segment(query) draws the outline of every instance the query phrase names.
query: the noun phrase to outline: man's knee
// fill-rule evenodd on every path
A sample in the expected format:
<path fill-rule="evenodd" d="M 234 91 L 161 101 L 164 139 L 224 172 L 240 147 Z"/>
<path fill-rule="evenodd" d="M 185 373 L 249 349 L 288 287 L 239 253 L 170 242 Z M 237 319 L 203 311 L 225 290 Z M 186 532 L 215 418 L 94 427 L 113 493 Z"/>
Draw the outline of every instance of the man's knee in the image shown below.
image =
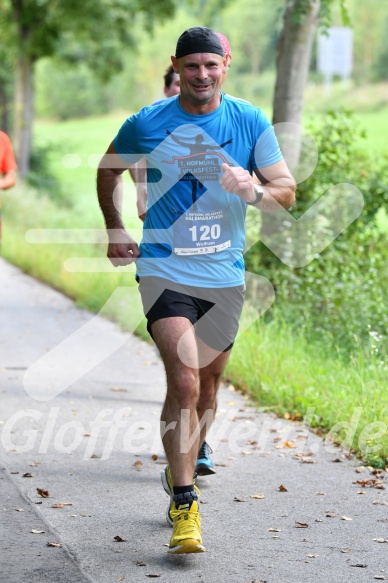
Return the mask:
<path fill-rule="evenodd" d="M 187 368 L 183 368 L 180 370 L 175 372 L 172 379 L 168 379 L 167 396 L 168 399 L 174 399 L 179 404 L 180 408 L 192 408 L 198 401 L 200 394 L 199 380 L 198 376 L 194 370 Z"/>

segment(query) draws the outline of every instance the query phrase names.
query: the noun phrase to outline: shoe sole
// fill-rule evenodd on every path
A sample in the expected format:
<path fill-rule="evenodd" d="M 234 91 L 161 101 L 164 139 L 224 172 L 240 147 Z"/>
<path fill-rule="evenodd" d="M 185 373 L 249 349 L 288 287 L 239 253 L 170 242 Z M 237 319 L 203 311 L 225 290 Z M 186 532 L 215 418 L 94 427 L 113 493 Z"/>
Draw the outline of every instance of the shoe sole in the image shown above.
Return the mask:
<path fill-rule="evenodd" d="M 193 539 L 188 539 L 181 542 L 183 543 L 174 547 L 169 547 L 167 552 L 170 554 L 177 554 L 194 553 L 205 552 L 206 550 L 204 546 L 197 540 Z"/>
<path fill-rule="evenodd" d="M 161 481 L 166 494 L 168 494 L 170 498 L 170 502 L 167 508 L 166 513 L 166 521 L 172 528 L 173 524 L 173 521 L 170 516 L 169 513 L 172 495 L 167 479 L 166 472 L 163 470 L 161 473 Z"/>
<path fill-rule="evenodd" d="M 200 476 L 204 476 L 217 474 L 215 469 L 204 464 L 200 464 L 198 465 L 197 465 L 195 470 L 197 475 Z"/>
<path fill-rule="evenodd" d="M 171 497 L 173 494 L 173 493 L 169 486 L 165 470 L 164 469 L 161 473 L 161 481 L 164 489 L 167 494 Z"/>

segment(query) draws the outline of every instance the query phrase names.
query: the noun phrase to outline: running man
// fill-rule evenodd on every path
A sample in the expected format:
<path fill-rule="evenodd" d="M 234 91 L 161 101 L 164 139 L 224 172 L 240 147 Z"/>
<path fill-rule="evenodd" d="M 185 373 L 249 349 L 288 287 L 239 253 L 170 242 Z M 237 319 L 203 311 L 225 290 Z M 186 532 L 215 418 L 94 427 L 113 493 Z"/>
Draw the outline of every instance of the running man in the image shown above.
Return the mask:
<path fill-rule="evenodd" d="M 114 266 L 124 266 L 136 261 L 140 292 L 149 330 L 160 352 L 166 372 L 167 392 L 161 416 L 161 433 L 168 464 L 163 473 L 163 484 L 170 497 L 167 517 L 173 528 L 168 552 L 172 554 L 203 552 L 198 496 L 193 480 L 199 445 L 203 442 L 216 410 L 218 388 L 237 333 L 245 289 L 243 252 L 245 241 L 244 221 L 248 204 L 267 211 L 290 207 L 295 199 L 295 183 L 282 156 L 272 127 L 262 111 L 248 103 L 226 95 L 220 91 L 227 69 L 227 58 L 219 38 L 210 28 L 196 27 L 185 31 L 178 39 L 175 54 L 171 59 L 174 69 L 180 76 L 180 96 L 153 107 L 146 107 L 126 120 L 101 161 L 97 179 L 98 196 L 109 236 L 108 257 Z M 146 156 L 149 176 L 148 193 L 149 204 L 140 245 L 126 231 L 117 203 L 122 187 L 121 175 L 128 166 L 128 155 Z M 215 146 L 226 143 L 221 152 L 227 163 L 219 157 L 219 151 L 207 150 L 192 157 L 189 149 L 166 134 L 167 129 L 181 142 L 195 144 L 196 136 L 202 135 L 204 143 Z M 193 210 L 192 191 L 189 174 L 195 176 L 202 184 L 197 193 L 197 210 Z M 261 184 L 253 182 L 252 172 L 256 173 Z M 175 158 L 174 164 L 165 163 Z"/>

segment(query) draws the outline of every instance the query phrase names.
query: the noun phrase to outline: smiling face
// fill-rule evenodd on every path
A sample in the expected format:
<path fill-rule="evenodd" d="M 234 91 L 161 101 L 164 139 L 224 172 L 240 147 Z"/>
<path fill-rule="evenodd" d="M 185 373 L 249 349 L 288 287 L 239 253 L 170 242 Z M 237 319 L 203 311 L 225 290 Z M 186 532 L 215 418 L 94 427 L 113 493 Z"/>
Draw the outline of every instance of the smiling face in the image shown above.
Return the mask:
<path fill-rule="evenodd" d="M 190 113 L 209 113 L 218 107 L 220 103 L 220 97 L 219 90 L 224 80 L 224 74 L 226 70 L 226 58 L 216 54 L 208 53 L 196 53 L 179 58 L 172 57 L 172 61 L 175 72 L 180 74 L 180 103 L 183 108 Z"/>

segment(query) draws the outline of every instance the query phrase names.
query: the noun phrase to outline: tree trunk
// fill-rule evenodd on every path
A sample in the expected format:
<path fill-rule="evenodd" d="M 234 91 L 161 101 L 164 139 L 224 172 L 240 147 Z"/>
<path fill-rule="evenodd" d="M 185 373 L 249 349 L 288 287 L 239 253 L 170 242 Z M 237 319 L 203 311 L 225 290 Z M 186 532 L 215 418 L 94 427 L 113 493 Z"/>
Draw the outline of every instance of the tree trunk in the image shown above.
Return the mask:
<path fill-rule="evenodd" d="M 9 109 L 8 94 L 7 88 L 5 82 L 1 82 L 0 85 L 0 130 L 4 131 L 5 133 L 9 135 L 10 131 L 9 115 L 10 107 Z"/>
<path fill-rule="evenodd" d="M 16 157 L 18 162 L 18 171 L 20 176 L 24 177 L 28 174 L 30 162 L 30 158 L 32 146 L 32 132 L 34 109 L 34 88 L 33 84 L 34 70 L 34 62 L 32 58 L 21 50 L 18 56 L 16 76 L 15 111 L 14 145 Z"/>
<path fill-rule="evenodd" d="M 298 164 L 300 153 L 300 130 L 302 119 L 304 91 L 311 58 L 311 52 L 314 35 L 319 18 L 320 0 L 310 0 L 308 10 L 305 15 L 296 16 L 303 0 L 288 0 L 285 12 L 283 29 L 279 39 L 276 64 L 277 72 L 273 106 L 273 125 L 291 121 L 295 126 L 285 126 L 278 126 L 279 134 L 289 134 L 284 140 L 280 139 L 283 153 L 291 170 Z"/>

